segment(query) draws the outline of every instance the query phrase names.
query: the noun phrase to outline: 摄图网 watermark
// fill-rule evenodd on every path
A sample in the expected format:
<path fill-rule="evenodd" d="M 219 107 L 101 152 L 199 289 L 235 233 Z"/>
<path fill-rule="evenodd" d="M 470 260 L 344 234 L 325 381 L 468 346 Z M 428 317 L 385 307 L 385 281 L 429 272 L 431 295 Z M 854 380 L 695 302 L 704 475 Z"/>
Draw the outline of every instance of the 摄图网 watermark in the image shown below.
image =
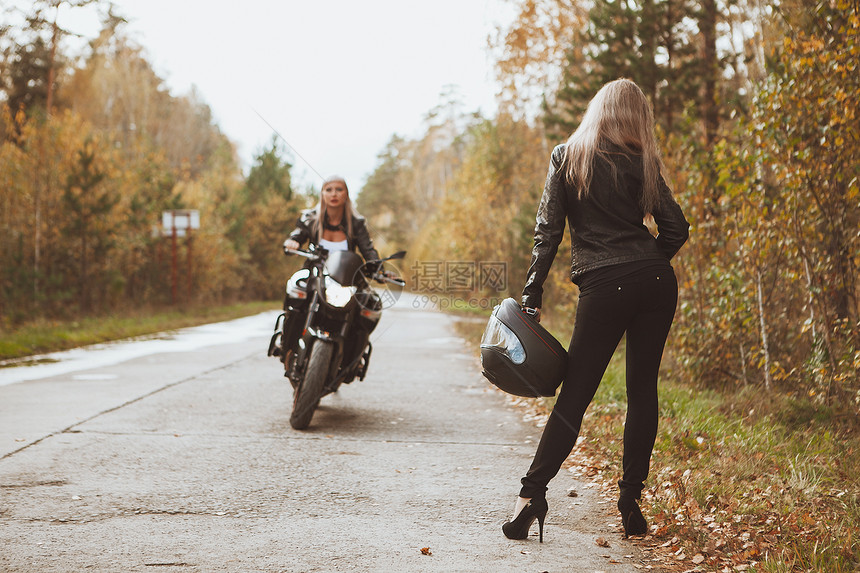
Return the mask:
<path fill-rule="evenodd" d="M 507 262 L 503 261 L 416 261 L 412 267 L 412 287 L 415 292 L 449 295 L 492 291 L 499 292 L 505 292 L 507 288 Z"/>

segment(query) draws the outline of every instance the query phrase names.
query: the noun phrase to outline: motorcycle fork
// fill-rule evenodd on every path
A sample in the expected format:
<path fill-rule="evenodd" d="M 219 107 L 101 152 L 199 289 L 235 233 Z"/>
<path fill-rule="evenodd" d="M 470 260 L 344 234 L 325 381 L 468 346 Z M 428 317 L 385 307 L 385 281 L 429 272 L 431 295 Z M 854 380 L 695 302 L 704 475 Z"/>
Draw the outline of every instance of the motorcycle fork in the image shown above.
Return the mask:
<path fill-rule="evenodd" d="M 338 336 L 330 338 L 335 345 L 334 355 L 329 372 L 329 381 L 326 386 L 327 392 L 335 392 L 340 385 L 343 378 L 340 368 L 343 360 L 346 335 L 349 329 L 350 322 L 348 319 L 342 327 Z"/>
<path fill-rule="evenodd" d="M 319 300 L 322 295 L 317 291 L 315 291 L 308 305 L 308 311 L 302 334 L 299 339 L 299 349 L 296 358 L 296 370 L 303 375 L 313 344 L 312 339 L 325 339 L 335 344 L 335 359 L 332 364 L 337 364 L 342 351 L 342 344 L 343 336 L 329 336 L 319 331 L 314 325 L 314 320 L 317 314 L 320 310 L 320 304 Z M 329 377 L 333 376 L 333 372 L 329 372 Z"/>
<path fill-rule="evenodd" d="M 309 331 L 312 331 L 312 324 L 316 314 L 319 310 L 318 292 L 314 291 L 311 299 L 308 304 L 308 310 L 302 333 L 299 338 L 294 369 L 303 379 L 304 370 L 308 359 L 311 346 L 309 338 L 313 338 L 314 336 L 307 337 Z"/>

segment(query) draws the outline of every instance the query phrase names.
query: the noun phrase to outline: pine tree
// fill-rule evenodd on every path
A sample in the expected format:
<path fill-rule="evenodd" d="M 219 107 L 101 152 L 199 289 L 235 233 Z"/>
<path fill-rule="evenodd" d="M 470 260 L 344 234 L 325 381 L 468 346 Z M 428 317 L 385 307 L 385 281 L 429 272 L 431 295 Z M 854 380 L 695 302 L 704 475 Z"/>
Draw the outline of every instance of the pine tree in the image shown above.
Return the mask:
<path fill-rule="evenodd" d="M 88 140 L 76 153 L 76 162 L 72 171 L 66 179 L 63 196 L 63 204 L 70 216 L 67 221 L 65 232 L 69 238 L 79 243 L 78 260 L 79 265 L 78 282 L 80 307 L 85 312 L 90 310 L 93 298 L 91 288 L 93 284 L 104 284 L 103 280 L 93 280 L 97 274 L 91 268 L 92 264 L 103 260 L 112 247 L 114 230 L 111 225 L 109 216 L 119 201 L 120 197 L 111 186 L 104 184 L 107 177 L 106 171 L 97 163 L 96 146 L 92 140 Z"/>
<path fill-rule="evenodd" d="M 589 100 L 605 83 L 621 77 L 629 78 L 639 85 L 652 102 L 657 122 L 668 132 L 673 129 L 687 102 L 695 100 L 699 89 L 699 81 L 694 71 L 698 64 L 693 35 L 684 27 L 694 11 L 688 0 L 596 0 L 589 14 L 589 23 L 585 34 L 586 46 L 573 46 L 569 51 L 559 88 L 552 98 L 545 101 L 545 122 L 548 132 L 553 135 L 567 135 L 575 128 Z"/>
<path fill-rule="evenodd" d="M 273 135 L 269 147 L 260 152 L 255 158 L 255 163 L 252 167 L 246 180 L 245 188 L 248 201 L 260 200 L 269 195 L 276 195 L 286 200 L 290 200 L 292 196 L 291 177 L 290 173 L 291 165 L 284 156 L 284 150 L 277 137 Z"/>

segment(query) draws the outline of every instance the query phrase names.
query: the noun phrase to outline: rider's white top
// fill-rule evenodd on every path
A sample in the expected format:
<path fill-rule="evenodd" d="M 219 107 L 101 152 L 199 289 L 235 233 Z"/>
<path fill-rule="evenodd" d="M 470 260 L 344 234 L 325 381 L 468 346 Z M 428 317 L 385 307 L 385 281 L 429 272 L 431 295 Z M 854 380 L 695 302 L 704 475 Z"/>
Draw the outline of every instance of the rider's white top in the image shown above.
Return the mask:
<path fill-rule="evenodd" d="M 348 250 L 348 242 L 346 239 L 337 242 L 331 241 L 324 239 L 319 239 L 319 246 L 326 249 L 331 252 L 332 251 L 343 251 Z"/>

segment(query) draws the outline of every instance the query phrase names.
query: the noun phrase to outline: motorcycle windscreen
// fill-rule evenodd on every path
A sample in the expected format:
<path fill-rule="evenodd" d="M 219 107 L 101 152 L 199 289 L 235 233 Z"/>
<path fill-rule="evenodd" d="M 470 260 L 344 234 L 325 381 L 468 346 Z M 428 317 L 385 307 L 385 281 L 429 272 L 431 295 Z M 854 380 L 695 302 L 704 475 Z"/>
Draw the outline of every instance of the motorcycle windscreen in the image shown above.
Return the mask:
<path fill-rule="evenodd" d="M 340 284 L 346 286 L 350 286 L 355 285 L 359 278 L 364 261 L 359 255 L 350 251 L 334 251 L 329 254 L 325 264 L 329 275 Z"/>

